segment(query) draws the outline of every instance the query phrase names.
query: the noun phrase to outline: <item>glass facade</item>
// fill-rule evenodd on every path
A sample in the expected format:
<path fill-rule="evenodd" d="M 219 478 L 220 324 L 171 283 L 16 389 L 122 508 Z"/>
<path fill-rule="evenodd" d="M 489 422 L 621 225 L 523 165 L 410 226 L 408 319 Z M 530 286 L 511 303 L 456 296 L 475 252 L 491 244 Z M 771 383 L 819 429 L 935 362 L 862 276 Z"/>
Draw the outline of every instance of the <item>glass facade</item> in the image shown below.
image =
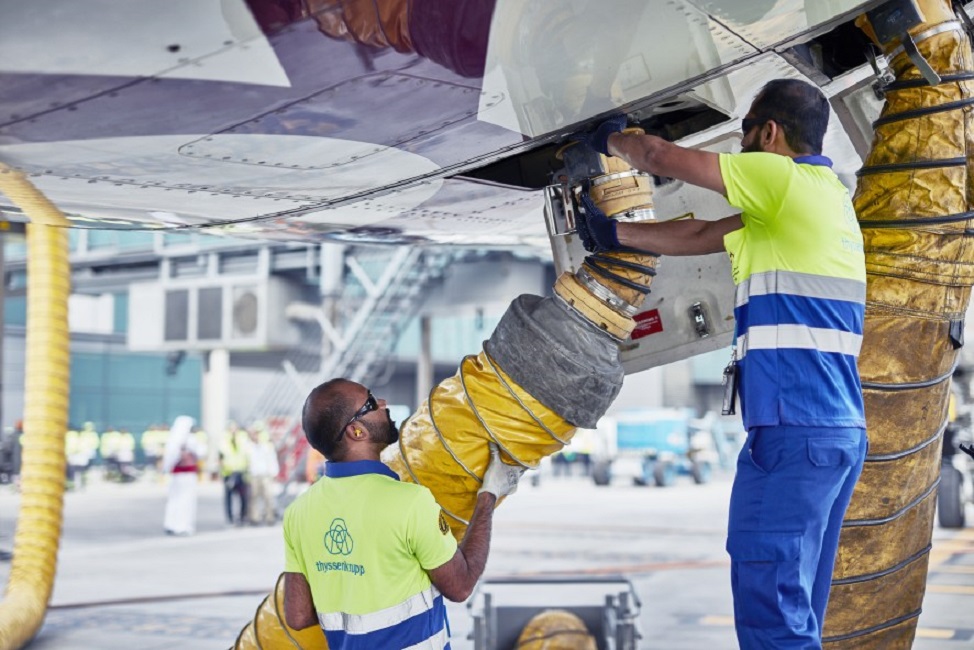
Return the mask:
<path fill-rule="evenodd" d="M 466 355 L 477 354 L 481 351 L 483 342 L 491 335 L 501 316 L 484 316 L 479 318 L 472 316 L 458 317 L 433 317 L 431 324 L 431 355 L 433 360 L 439 362 L 458 362 Z M 405 359 L 416 358 L 419 354 L 420 339 L 419 330 L 419 319 L 414 319 L 402 333 L 394 351 L 395 356 Z"/>
<path fill-rule="evenodd" d="M 149 425 L 157 423 L 171 423 L 177 415 L 188 415 L 199 420 L 201 407 L 202 358 L 188 355 L 174 369 L 173 374 L 168 374 L 168 361 L 166 355 L 111 352 L 73 352 L 71 360 L 69 426 L 80 427 L 86 421 L 92 421 L 100 432 L 109 427 L 126 429 L 138 437 Z"/>
<path fill-rule="evenodd" d="M 127 292 L 120 292 L 113 294 L 114 298 L 113 304 L 114 308 L 113 319 L 113 332 L 121 334 L 128 332 L 128 309 L 129 297 Z"/>
<path fill-rule="evenodd" d="M 7 325 L 26 326 L 26 311 L 27 305 L 26 296 L 7 296 L 4 301 L 4 323 Z"/>

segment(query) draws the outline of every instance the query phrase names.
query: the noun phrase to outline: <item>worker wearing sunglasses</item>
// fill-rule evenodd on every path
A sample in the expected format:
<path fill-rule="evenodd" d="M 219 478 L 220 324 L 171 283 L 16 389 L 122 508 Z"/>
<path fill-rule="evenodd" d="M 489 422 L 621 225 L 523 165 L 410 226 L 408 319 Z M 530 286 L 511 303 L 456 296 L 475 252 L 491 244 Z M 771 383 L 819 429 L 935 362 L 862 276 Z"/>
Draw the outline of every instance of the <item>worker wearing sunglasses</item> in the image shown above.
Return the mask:
<path fill-rule="evenodd" d="M 450 641 L 443 596 L 456 602 L 466 600 L 482 573 L 488 556 L 493 509 L 498 498 L 513 493 L 524 468 L 503 463 L 496 445 L 490 444 L 490 459 L 467 531 L 459 545 L 451 533 L 449 522 L 427 487 L 403 481 L 379 459 L 383 449 L 398 440 L 398 430 L 383 399 L 377 399 L 364 385 L 338 378 L 315 388 L 304 403 L 303 426 L 310 445 L 328 459 L 324 476 L 290 505 L 284 515 L 285 557 L 285 621 L 296 630 L 320 624 L 332 650 L 350 650 L 370 648 L 448 648 Z"/>

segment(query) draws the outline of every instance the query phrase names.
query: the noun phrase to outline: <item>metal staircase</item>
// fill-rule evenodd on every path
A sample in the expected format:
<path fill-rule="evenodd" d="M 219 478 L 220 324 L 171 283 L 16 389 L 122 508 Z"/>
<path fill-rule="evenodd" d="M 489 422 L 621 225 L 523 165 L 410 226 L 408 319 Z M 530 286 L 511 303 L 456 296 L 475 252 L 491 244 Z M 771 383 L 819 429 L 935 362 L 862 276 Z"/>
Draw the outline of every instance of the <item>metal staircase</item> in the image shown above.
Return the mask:
<path fill-rule="evenodd" d="M 374 248 L 346 253 L 345 262 L 346 273 L 340 296 L 334 301 L 337 307 L 330 316 L 321 305 L 291 305 L 288 309 L 289 316 L 318 324 L 322 333 L 322 346 L 319 350 L 307 345 L 289 352 L 282 364 L 282 370 L 254 406 L 247 422 L 272 416 L 291 416 L 299 418 L 304 399 L 315 385 L 332 377 L 344 377 L 369 386 L 379 379 L 387 367 L 401 332 L 416 315 L 425 298 L 457 255 L 455 250 L 438 248 L 403 247 L 392 250 Z M 322 359 L 319 352 L 327 347 L 331 351 Z"/>

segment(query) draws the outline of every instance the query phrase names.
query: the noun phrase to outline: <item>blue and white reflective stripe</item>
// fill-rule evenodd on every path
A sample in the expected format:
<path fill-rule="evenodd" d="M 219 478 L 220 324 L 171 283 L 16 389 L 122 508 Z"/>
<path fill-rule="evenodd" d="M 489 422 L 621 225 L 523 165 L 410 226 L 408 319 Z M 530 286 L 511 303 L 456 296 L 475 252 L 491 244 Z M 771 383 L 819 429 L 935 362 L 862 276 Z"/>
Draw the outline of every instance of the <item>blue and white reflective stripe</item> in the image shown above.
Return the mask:
<path fill-rule="evenodd" d="M 366 614 L 354 615 L 341 612 L 333 613 L 319 613 L 319 622 L 324 630 L 343 630 L 351 634 L 364 634 L 393 626 L 432 609 L 436 599 L 440 594 L 432 584 L 428 589 L 418 593 L 404 601 L 398 604 L 379 611 Z"/>
<path fill-rule="evenodd" d="M 402 650 L 439 650 L 444 649 L 448 650 L 450 646 L 448 633 L 445 626 L 438 634 L 422 642 L 409 646 Z"/>
<path fill-rule="evenodd" d="M 449 639 L 446 624 L 446 612 L 442 597 L 433 585 L 396 605 L 378 611 L 365 614 L 351 614 L 340 612 L 318 613 L 319 622 L 328 637 L 330 647 L 341 648 L 363 648 L 386 647 L 392 639 L 408 643 L 408 647 L 438 649 L 446 647 Z"/>
<path fill-rule="evenodd" d="M 777 294 L 783 294 L 824 299 L 864 303 L 866 296 L 866 285 L 864 281 L 803 273 L 780 271 L 772 271 L 752 275 L 738 285 L 736 292 L 736 306 L 739 307 L 747 303 L 750 296 Z"/>
<path fill-rule="evenodd" d="M 801 325 L 788 324 L 788 325 L 751 326 L 746 333 L 737 338 L 737 347 L 739 358 L 744 358 L 749 350 L 780 349 L 811 349 L 825 353 L 836 353 L 857 356 L 861 348 L 863 335 L 831 329 L 814 328 Z"/>

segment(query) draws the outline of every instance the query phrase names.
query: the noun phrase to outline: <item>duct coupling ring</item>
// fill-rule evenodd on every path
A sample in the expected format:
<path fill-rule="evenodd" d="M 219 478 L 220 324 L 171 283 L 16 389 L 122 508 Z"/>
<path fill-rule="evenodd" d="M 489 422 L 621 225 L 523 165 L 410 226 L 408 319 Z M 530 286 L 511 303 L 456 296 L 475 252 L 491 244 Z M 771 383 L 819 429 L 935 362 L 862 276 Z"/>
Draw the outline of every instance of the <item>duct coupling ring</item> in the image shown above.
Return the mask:
<path fill-rule="evenodd" d="M 621 298 L 601 284 L 584 268 L 580 268 L 575 274 L 576 277 L 582 285 L 600 300 L 613 309 L 631 318 L 636 314 L 638 308 Z"/>
<path fill-rule="evenodd" d="M 629 170 L 607 174 L 596 177 L 591 180 L 591 185 L 596 187 L 613 181 L 628 178 L 644 177 L 649 179 L 649 175 L 635 169 L 631 169 Z"/>

